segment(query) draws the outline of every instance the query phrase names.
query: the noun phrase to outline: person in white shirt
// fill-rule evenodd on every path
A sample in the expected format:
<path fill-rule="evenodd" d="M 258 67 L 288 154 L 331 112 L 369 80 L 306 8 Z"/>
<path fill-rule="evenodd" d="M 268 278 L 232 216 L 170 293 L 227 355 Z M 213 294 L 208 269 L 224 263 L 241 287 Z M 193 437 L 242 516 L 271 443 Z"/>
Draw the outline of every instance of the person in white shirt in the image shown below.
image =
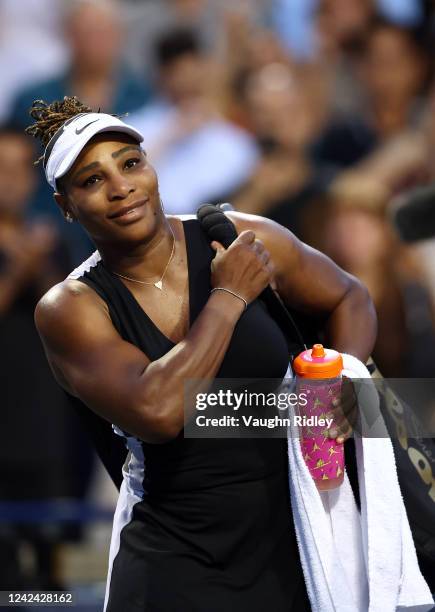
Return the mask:
<path fill-rule="evenodd" d="M 208 59 L 201 49 L 194 33 L 180 28 L 162 36 L 156 44 L 156 52 L 159 69 L 159 81 L 160 95 L 154 102 L 129 116 L 129 123 L 143 133 L 147 147 L 147 152 L 159 175 L 160 190 L 166 210 L 171 213 L 189 213 L 195 211 L 200 204 L 221 199 L 237 190 L 253 172 L 258 158 L 258 151 L 253 138 L 247 132 L 220 116 L 208 94 Z"/>

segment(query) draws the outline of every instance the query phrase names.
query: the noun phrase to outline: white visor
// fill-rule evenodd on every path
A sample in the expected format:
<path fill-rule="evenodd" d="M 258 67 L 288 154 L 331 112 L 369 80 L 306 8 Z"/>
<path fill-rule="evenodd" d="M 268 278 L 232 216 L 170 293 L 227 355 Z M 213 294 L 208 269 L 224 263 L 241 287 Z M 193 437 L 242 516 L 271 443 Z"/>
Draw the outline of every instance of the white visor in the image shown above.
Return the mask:
<path fill-rule="evenodd" d="M 134 128 L 128 125 L 118 118 L 104 113 L 82 113 L 65 122 L 62 126 L 50 140 L 45 150 L 43 163 L 47 181 L 53 189 L 57 189 L 56 180 L 63 176 L 68 172 L 87 143 L 97 134 L 104 132 L 121 132 L 130 135 L 139 143 L 143 141 L 143 136 Z"/>

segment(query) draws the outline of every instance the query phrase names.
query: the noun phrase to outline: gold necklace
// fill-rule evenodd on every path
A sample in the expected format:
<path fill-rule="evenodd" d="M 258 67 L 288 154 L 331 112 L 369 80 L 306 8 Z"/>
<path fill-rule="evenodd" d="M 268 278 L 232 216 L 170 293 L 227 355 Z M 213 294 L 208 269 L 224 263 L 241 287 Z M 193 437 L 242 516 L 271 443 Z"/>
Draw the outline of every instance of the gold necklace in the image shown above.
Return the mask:
<path fill-rule="evenodd" d="M 111 272 L 119 277 L 129 281 L 144 285 L 153 285 L 158 289 L 162 291 L 163 289 L 163 279 L 170 264 L 172 260 L 175 250 L 175 237 L 172 229 L 169 225 L 173 238 L 173 242 L 171 254 L 162 274 L 159 280 L 155 282 L 149 282 L 143 281 L 129 277 L 123 275 L 115 272 Z"/>

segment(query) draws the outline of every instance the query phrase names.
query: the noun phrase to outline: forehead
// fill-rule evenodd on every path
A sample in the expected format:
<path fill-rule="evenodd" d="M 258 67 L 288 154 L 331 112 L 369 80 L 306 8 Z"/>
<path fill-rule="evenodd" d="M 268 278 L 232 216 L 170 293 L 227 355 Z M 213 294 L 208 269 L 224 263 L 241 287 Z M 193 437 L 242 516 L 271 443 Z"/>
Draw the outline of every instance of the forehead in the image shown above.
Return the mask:
<path fill-rule="evenodd" d="M 86 144 L 69 172 L 73 173 L 85 165 L 96 162 L 103 164 L 106 160 L 110 159 L 111 154 L 119 150 L 128 145 L 132 145 L 140 148 L 140 144 L 130 135 L 119 132 L 104 132 L 96 135 Z"/>

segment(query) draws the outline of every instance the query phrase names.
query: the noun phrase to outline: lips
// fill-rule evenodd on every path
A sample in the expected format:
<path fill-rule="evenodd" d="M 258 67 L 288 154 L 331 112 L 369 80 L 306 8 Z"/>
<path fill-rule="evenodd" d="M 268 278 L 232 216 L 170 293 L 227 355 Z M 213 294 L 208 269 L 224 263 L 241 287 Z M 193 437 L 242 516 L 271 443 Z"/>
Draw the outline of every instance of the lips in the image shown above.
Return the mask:
<path fill-rule="evenodd" d="M 149 198 L 147 198 L 132 203 L 132 204 L 120 208 L 109 215 L 108 214 L 108 218 L 112 219 L 126 216 L 130 214 L 136 209 L 141 207 L 145 205 Z"/>

